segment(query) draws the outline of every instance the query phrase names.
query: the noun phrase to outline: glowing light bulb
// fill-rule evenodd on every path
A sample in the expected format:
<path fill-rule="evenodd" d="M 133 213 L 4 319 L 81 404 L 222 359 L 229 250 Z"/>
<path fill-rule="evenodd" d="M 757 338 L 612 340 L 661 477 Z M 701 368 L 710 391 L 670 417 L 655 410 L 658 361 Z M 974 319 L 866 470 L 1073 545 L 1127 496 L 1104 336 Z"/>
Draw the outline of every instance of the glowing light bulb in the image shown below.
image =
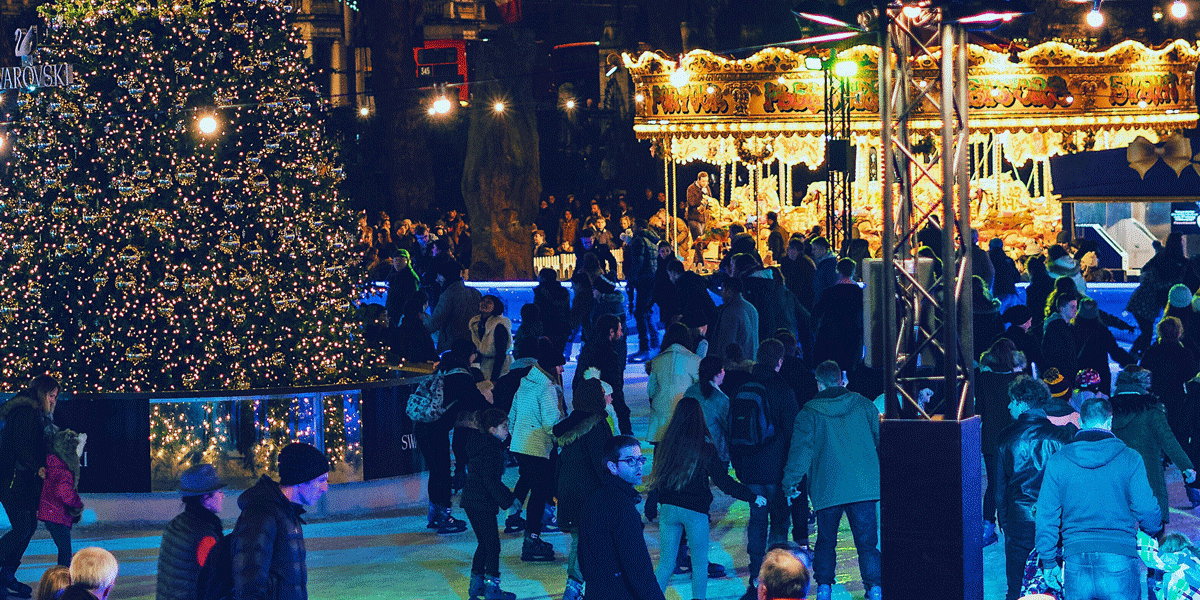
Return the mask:
<path fill-rule="evenodd" d="M 834 71 L 835 75 L 841 78 L 847 78 L 855 76 L 858 70 L 858 64 L 853 61 L 848 60 L 837 62 L 834 66 Z"/>
<path fill-rule="evenodd" d="M 1171 16 L 1176 19 L 1184 19 L 1188 13 L 1187 5 L 1181 0 L 1175 0 L 1170 7 Z"/>
<path fill-rule="evenodd" d="M 690 73 L 685 70 L 676 70 L 669 76 L 670 83 L 677 88 L 685 86 L 690 82 Z"/>
<path fill-rule="evenodd" d="M 218 124 L 216 120 L 213 116 L 206 116 L 201 118 L 198 124 L 199 130 L 204 134 L 212 134 L 217 130 Z"/>
<path fill-rule="evenodd" d="M 449 112 L 451 108 L 451 104 L 449 100 L 444 97 L 441 97 L 433 103 L 433 107 L 434 111 L 438 114 L 445 114 Z"/>
<path fill-rule="evenodd" d="M 364 117 L 369 115 L 370 111 L 371 110 L 367 107 L 363 107 L 359 109 L 359 114 Z"/>
<path fill-rule="evenodd" d="M 711 94 L 715 92 L 715 87 L 710 85 L 706 87 L 706 93 Z"/>
<path fill-rule="evenodd" d="M 1088 13 L 1086 17 L 1086 23 L 1093 28 L 1099 28 L 1103 26 L 1104 22 L 1104 15 L 1098 9 L 1094 9 Z"/>
<path fill-rule="evenodd" d="M 904 16 L 909 19 L 915 19 L 920 16 L 922 12 L 922 8 L 918 6 L 914 5 L 906 5 L 902 11 Z"/>
<path fill-rule="evenodd" d="M 498 113 L 504 112 L 505 106 L 503 102 L 495 102 L 493 106 L 493 110 Z"/>
<path fill-rule="evenodd" d="M 575 108 L 575 101 L 573 100 L 567 100 L 564 105 L 566 109 L 571 110 Z"/>
<path fill-rule="evenodd" d="M 635 95 L 635 102 L 636 102 L 640 103 L 644 101 L 644 95 L 640 93 L 639 93 Z"/>

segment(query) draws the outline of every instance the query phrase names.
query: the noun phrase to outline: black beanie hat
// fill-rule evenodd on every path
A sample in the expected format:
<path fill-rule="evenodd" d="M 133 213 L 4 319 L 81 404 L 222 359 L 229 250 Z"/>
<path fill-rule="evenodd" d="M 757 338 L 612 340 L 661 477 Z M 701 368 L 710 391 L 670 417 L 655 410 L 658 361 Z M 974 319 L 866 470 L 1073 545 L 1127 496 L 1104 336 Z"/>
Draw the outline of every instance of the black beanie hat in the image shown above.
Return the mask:
<path fill-rule="evenodd" d="M 305 483 L 329 472 L 329 464 L 325 455 L 319 450 L 311 445 L 303 443 L 291 443 L 281 450 L 278 457 L 278 469 L 280 477 L 280 486 L 291 486 Z"/>

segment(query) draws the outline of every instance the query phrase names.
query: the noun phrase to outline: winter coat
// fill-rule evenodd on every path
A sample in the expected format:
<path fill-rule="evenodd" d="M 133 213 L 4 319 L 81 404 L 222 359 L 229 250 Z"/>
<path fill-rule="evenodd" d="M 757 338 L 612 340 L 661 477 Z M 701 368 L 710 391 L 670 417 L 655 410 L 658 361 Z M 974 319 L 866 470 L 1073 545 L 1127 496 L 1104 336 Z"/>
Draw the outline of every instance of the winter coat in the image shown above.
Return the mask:
<path fill-rule="evenodd" d="M 766 391 L 765 397 L 769 405 L 770 419 L 775 431 L 775 436 L 763 444 L 753 448 L 730 447 L 731 460 L 739 481 L 746 484 L 776 485 L 782 480 L 792 438 L 794 422 L 799 409 L 792 389 L 771 366 L 757 364 L 752 368 L 751 381 L 761 383 Z M 735 397 L 736 392 L 729 397 Z"/>
<path fill-rule="evenodd" d="M 512 346 L 512 325 L 511 320 L 502 315 L 489 316 L 484 325 L 482 335 L 479 326 L 482 317 L 478 314 L 470 319 L 469 324 L 471 339 L 479 353 L 479 365 L 482 372 L 489 381 L 495 381 L 507 371 L 512 361 L 512 357 L 509 352 Z"/>
<path fill-rule="evenodd" d="M 492 393 L 493 406 L 507 414 L 511 408 L 513 400 L 520 386 L 521 381 L 536 364 L 536 359 L 526 357 L 514 360 L 508 372 L 495 382 Z"/>
<path fill-rule="evenodd" d="M 1138 528 L 1153 534 L 1162 529 L 1161 513 L 1148 483 L 1143 459 L 1110 432 L 1092 429 L 1079 432 L 1070 443 L 1047 461 L 1040 494 L 1037 500 L 1035 545 L 1044 567 L 1054 563 L 1061 532 L 1063 558 L 1087 552 L 1100 552 L 1136 557 L 1136 535 Z"/>
<path fill-rule="evenodd" d="M 716 305 L 708 291 L 707 282 L 703 277 L 694 272 L 687 271 L 674 283 L 678 295 L 679 309 L 685 320 L 690 317 L 694 319 L 698 317 L 702 319 L 704 323 L 712 324 L 716 317 Z"/>
<path fill-rule="evenodd" d="M 1078 354 L 1078 343 L 1074 328 L 1063 319 L 1060 313 L 1056 312 L 1045 320 L 1041 350 L 1041 362 L 1039 366 L 1042 372 L 1051 367 L 1056 367 L 1068 382 L 1073 382 L 1079 369 Z"/>
<path fill-rule="evenodd" d="M 729 464 L 719 460 L 716 449 L 711 443 L 705 442 L 700 450 L 700 456 L 690 479 L 677 489 L 671 489 L 661 486 L 657 488 L 659 502 L 683 508 L 695 512 L 707 514 L 710 510 L 713 499 L 711 488 L 713 484 L 731 497 L 748 502 L 754 501 L 756 497 L 746 486 L 729 476 Z"/>
<path fill-rule="evenodd" d="M 1057 279 L 1063 277 L 1068 277 L 1075 281 L 1077 291 L 1081 294 L 1086 295 L 1087 291 L 1086 282 L 1083 277 L 1078 263 L 1073 257 L 1066 255 L 1056 260 L 1046 263 L 1047 272 L 1052 278 Z"/>
<path fill-rule="evenodd" d="M 699 403 L 703 411 L 709 439 L 717 450 L 717 457 L 722 462 L 729 462 L 729 455 L 727 437 L 729 425 L 729 397 L 718 387 L 712 385 L 712 393 L 706 396 L 703 391 L 703 382 L 697 382 L 687 389 L 683 397 L 695 398 Z"/>
<path fill-rule="evenodd" d="M 1140 271 L 1139 283 L 1127 302 L 1126 309 L 1141 321 L 1153 321 L 1158 318 L 1167 302 L 1167 296 L 1170 288 L 1181 281 L 1185 271 L 1186 263 L 1173 259 L 1166 253 L 1160 251 L 1145 264 Z"/>
<path fill-rule="evenodd" d="M 577 364 L 573 381 L 574 386 L 579 385 L 583 380 L 585 372 L 589 367 L 597 367 L 600 371 L 600 379 L 612 387 L 614 400 L 619 397 L 623 398 L 624 372 L 626 364 L 626 347 L 623 338 L 612 342 L 602 335 L 584 344 L 577 359 Z"/>
<path fill-rule="evenodd" d="M 48 441 L 57 430 L 49 416 L 44 413 L 39 402 L 27 394 L 19 394 L 0 406 L 0 420 L 5 422 L 3 434 L 0 438 L 0 490 L 5 490 L 0 497 L 6 505 L 22 510 L 37 511 L 40 502 L 44 479 L 38 476 L 38 471 L 45 466 L 45 460 L 49 451 Z"/>
<path fill-rule="evenodd" d="M 1066 444 L 1070 443 L 1072 437 L 1077 430 L 1074 426 L 1055 427 L 1047 418 L 1045 412 L 1039 409 L 1030 409 L 1021 414 L 1014 423 L 1002 431 L 998 442 L 995 491 L 998 521 L 1002 528 L 1013 522 L 1034 522 L 1034 510 L 1047 461 Z"/>
<path fill-rule="evenodd" d="M 224 537 L 222 520 L 216 514 L 202 507 L 185 506 L 185 510 L 170 521 L 163 532 L 157 565 L 157 587 L 156 600 L 194 600 L 198 597 L 197 588 L 200 573 L 212 548 Z"/>
<path fill-rule="evenodd" d="M 815 266 L 813 287 L 814 301 L 819 300 L 823 291 L 828 288 L 836 284 L 838 280 L 838 275 L 836 270 L 837 256 L 830 252 L 818 260 L 814 258 Z"/>
<path fill-rule="evenodd" d="M 566 531 L 571 531 L 580 524 L 588 497 L 601 485 L 603 476 L 609 473 L 603 463 L 604 445 L 612 436 L 612 431 L 606 419 L 606 414 L 575 410 L 565 419 L 554 426 L 553 433 L 557 442 L 562 449 L 558 457 L 557 524 Z"/>
<path fill-rule="evenodd" d="M 539 365 L 535 365 L 522 380 L 515 396 L 508 416 L 512 438 L 510 448 L 512 452 L 544 458 L 549 458 L 554 442 L 551 431 L 553 426 L 564 417 L 564 402 L 562 389 L 551 376 Z"/>
<path fill-rule="evenodd" d="M 391 269 L 387 278 L 388 288 L 385 300 L 385 304 L 392 326 L 398 324 L 400 319 L 403 314 L 406 303 L 419 288 L 419 278 L 411 265 L 399 271 Z"/>
<path fill-rule="evenodd" d="M 570 330 L 570 292 L 558 282 L 550 284 L 542 283 L 534 288 L 534 304 L 538 306 L 544 335 L 557 342 L 565 342 L 566 337 Z"/>
<path fill-rule="evenodd" d="M 1040 373 L 1041 369 L 1041 345 L 1040 338 L 1033 335 L 1023 329 L 1020 324 L 1011 324 L 997 339 L 1001 337 L 1009 339 L 1013 342 L 1017 349 L 1025 354 L 1027 365 L 1037 365 Z M 1041 330 L 1036 330 L 1031 327 L 1031 331 L 1037 332 Z"/>
<path fill-rule="evenodd" d="M 1100 376 L 1100 390 L 1107 395 L 1112 392 L 1112 380 L 1109 359 L 1110 355 L 1121 367 L 1132 364 L 1136 364 L 1137 360 L 1118 345 L 1111 331 L 1097 319 L 1084 319 L 1076 317 L 1074 325 L 1078 346 L 1078 366 L 1080 370 L 1093 368 Z"/>
<path fill-rule="evenodd" d="M 841 370 L 849 372 L 853 370 L 862 357 L 864 328 L 863 317 L 863 290 L 856 283 L 838 283 L 824 290 L 818 300 L 812 316 L 820 321 L 816 337 L 814 364 L 830 359 L 837 361 Z"/>
<path fill-rule="evenodd" d="M 460 339 L 471 340 L 471 333 L 469 327 L 470 319 L 478 314 L 478 309 L 482 294 L 460 279 L 448 284 L 440 295 L 427 327 L 430 333 L 437 333 L 437 351 L 441 353 L 449 349 L 453 341 Z"/>
<path fill-rule="evenodd" d="M 264 475 L 257 483 L 239 496 L 238 503 L 241 513 L 230 536 L 233 571 L 232 600 L 306 600 L 308 596 L 307 585 L 306 551 L 302 529 L 304 509 L 284 496 L 277 482 Z"/>
<path fill-rule="evenodd" d="M 71 526 L 74 515 L 78 515 L 84 506 L 76 488 L 77 484 L 75 475 L 65 462 L 57 455 L 51 453 L 46 456 L 46 475 L 43 486 L 37 516 L 38 520 L 67 526 Z"/>
<path fill-rule="evenodd" d="M 697 382 L 700 357 L 678 344 L 672 344 L 646 365 L 646 370 L 649 375 L 647 390 L 651 407 L 651 412 L 646 439 L 654 444 L 660 441 L 676 405 L 690 386 Z"/>
<path fill-rule="evenodd" d="M 656 257 L 659 240 L 655 234 L 647 228 L 635 232 L 625 251 L 626 269 L 625 273 L 627 281 L 634 283 L 654 280 L 656 276 L 656 268 L 657 264 Z"/>
<path fill-rule="evenodd" d="M 505 470 L 505 444 L 488 432 L 466 427 L 456 428 L 456 435 L 464 438 L 462 445 L 466 451 L 463 458 L 467 465 L 467 473 L 460 500 L 460 508 L 494 514 L 499 510 L 510 507 L 516 497 L 502 481 Z"/>
<path fill-rule="evenodd" d="M 584 579 L 586 600 L 666 600 L 659 587 L 645 542 L 642 519 L 636 507 L 639 496 L 633 486 L 611 474 L 606 469 L 599 487 L 589 492 L 579 527 L 578 564 Z"/>
<path fill-rule="evenodd" d="M 978 371 L 975 376 L 975 404 L 976 412 L 981 418 L 981 453 L 987 455 L 996 455 L 1001 432 L 1014 422 L 1008 407 L 1010 400 L 1007 388 L 1019 373 L 998 373 L 990 371 Z M 988 473 L 986 477 L 994 477 L 993 473 Z"/>
<path fill-rule="evenodd" d="M 994 272 L 992 288 L 992 295 L 998 298 L 1003 298 L 1016 294 L 1016 283 L 1020 281 L 1020 273 L 1013 260 L 1001 249 L 994 250 L 989 249 L 988 254 Z"/>
<path fill-rule="evenodd" d="M 981 277 L 985 283 L 985 289 L 991 290 L 993 286 L 995 271 L 989 255 L 988 251 L 976 245 L 971 244 L 972 260 L 972 275 Z"/>
<path fill-rule="evenodd" d="M 655 260 L 657 265 L 653 291 L 653 302 L 659 306 L 660 321 L 664 323 L 670 322 L 671 317 L 681 314 L 681 304 L 679 291 L 669 279 L 667 265 L 676 258 L 672 255 L 665 259 L 659 258 Z"/>
<path fill-rule="evenodd" d="M 432 338 L 421 319 L 408 317 L 403 317 L 397 329 L 392 346 L 392 351 L 401 358 L 411 362 L 437 362 L 438 356 Z"/>
<path fill-rule="evenodd" d="M 783 276 L 773 269 L 762 269 L 741 278 L 743 289 L 743 297 L 756 309 L 758 316 L 758 339 L 763 340 L 772 337 L 778 328 L 786 329 L 794 334 L 796 330 L 794 307 L 789 305 L 787 297 L 789 293 L 781 281 L 775 279 Z M 745 356 L 753 356 L 753 350 Z"/>
<path fill-rule="evenodd" d="M 796 296 L 798 300 L 807 310 L 811 311 L 815 302 L 813 290 L 813 281 L 815 273 L 815 265 L 810 257 L 801 253 L 795 261 L 784 256 L 777 260 L 787 288 Z"/>
<path fill-rule="evenodd" d="M 744 356 L 754 356 L 759 344 L 759 315 L 757 309 L 743 298 L 740 293 L 719 306 L 715 324 L 709 331 L 710 346 L 720 356 L 724 356 L 726 347 L 732 343 L 740 347 Z"/>
<path fill-rule="evenodd" d="M 804 476 L 808 476 L 809 495 L 814 510 L 819 511 L 826 508 L 858 502 L 879 500 L 879 413 L 872 402 L 863 396 L 839 386 L 820 391 L 808 402 L 795 419 L 782 488 L 785 492 L 794 488 Z"/>
<path fill-rule="evenodd" d="M 1193 464 L 1168 426 L 1165 409 L 1150 396 L 1146 395 L 1122 393 L 1111 398 L 1114 413 L 1112 427 L 1112 433 L 1129 447 L 1136 451 L 1143 458 L 1151 490 L 1157 500 L 1164 523 L 1169 521 L 1168 495 L 1161 457 L 1166 455 L 1179 470 L 1194 469 Z"/>
<path fill-rule="evenodd" d="M 1166 407 L 1173 423 L 1178 418 L 1170 413 L 1177 412 L 1184 402 L 1185 394 L 1184 384 L 1197 374 L 1196 357 L 1180 343 L 1159 341 L 1149 347 L 1142 356 L 1140 366 L 1151 371 L 1151 383 L 1150 392 L 1159 398 Z"/>

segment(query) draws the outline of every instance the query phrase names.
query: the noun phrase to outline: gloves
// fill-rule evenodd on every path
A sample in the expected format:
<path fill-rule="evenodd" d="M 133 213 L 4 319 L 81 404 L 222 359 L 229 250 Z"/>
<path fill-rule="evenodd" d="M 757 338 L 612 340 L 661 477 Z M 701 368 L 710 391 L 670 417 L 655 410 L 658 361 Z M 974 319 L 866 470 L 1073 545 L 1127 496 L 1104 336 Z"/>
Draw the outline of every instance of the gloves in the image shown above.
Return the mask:
<path fill-rule="evenodd" d="M 754 501 L 754 506 L 761 508 L 767 505 L 767 499 L 761 495 L 757 495 Z"/>
<path fill-rule="evenodd" d="M 522 502 L 519 498 L 514 500 L 511 506 L 512 510 L 520 511 L 522 507 Z"/>
<path fill-rule="evenodd" d="M 1062 568 L 1056 565 L 1048 569 L 1043 568 L 1041 571 L 1042 576 L 1050 587 L 1056 590 L 1063 590 L 1062 573 Z"/>
<path fill-rule="evenodd" d="M 1186 483 L 1192 483 L 1196 480 L 1197 472 L 1193 469 L 1187 469 L 1182 472 L 1183 477 Z"/>

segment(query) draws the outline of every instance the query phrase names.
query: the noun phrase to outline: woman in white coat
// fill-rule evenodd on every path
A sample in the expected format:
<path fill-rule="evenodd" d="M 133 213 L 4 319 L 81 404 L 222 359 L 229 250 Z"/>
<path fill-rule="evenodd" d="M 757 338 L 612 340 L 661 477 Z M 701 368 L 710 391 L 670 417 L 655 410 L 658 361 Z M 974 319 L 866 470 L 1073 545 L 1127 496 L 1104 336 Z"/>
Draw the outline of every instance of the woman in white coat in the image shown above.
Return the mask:
<path fill-rule="evenodd" d="M 564 360 L 563 353 L 547 338 L 541 337 L 537 345 L 537 362 L 520 382 L 509 413 L 511 440 L 510 450 L 517 458 L 520 477 L 530 484 L 530 496 L 526 511 L 526 536 L 523 546 L 522 561 L 554 561 L 553 546 L 539 537 L 542 532 L 542 517 L 546 503 L 552 498 L 557 454 L 552 429 L 566 414 L 565 400 L 561 382 Z"/>
<path fill-rule="evenodd" d="M 493 295 L 486 295 L 481 298 L 479 305 L 480 314 L 471 318 L 469 324 L 472 340 L 479 353 L 480 369 L 487 380 L 494 382 L 507 372 L 512 360 L 510 349 L 512 345 L 512 323 L 504 314 L 504 305 L 498 297 Z"/>
<path fill-rule="evenodd" d="M 691 335 L 686 325 L 674 322 L 667 329 L 663 337 L 660 354 L 645 366 L 649 376 L 647 390 L 651 407 L 651 413 L 648 430 L 647 439 L 652 445 L 659 442 L 671 418 L 676 404 L 693 384 L 698 383 L 700 357 L 691 350 Z"/>

